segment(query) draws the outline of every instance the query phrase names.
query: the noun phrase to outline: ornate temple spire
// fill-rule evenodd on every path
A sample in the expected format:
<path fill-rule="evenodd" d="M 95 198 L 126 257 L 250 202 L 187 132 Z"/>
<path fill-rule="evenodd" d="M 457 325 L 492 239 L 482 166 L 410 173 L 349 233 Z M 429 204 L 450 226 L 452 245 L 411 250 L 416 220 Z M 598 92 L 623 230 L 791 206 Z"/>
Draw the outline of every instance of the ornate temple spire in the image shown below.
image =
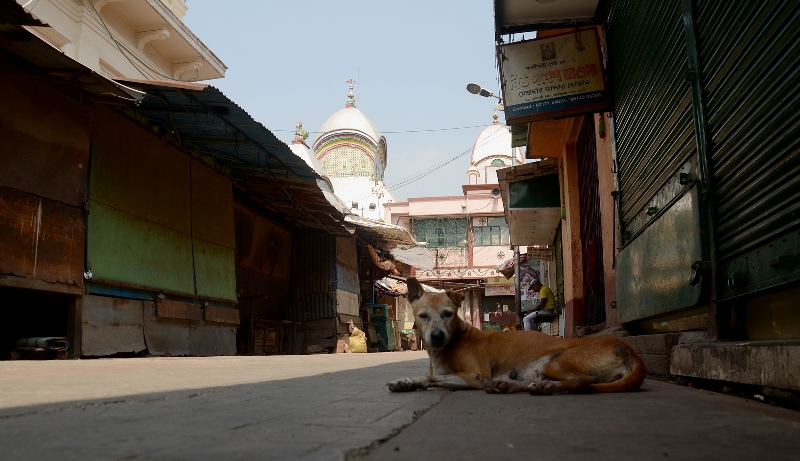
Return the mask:
<path fill-rule="evenodd" d="M 296 123 L 295 137 L 292 144 L 305 144 L 305 139 L 307 139 L 309 135 L 308 131 L 303 128 L 302 121 Z"/>
<path fill-rule="evenodd" d="M 355 100 L 353 92 L 353 84 L 356 83 L 354 79 L 350 79 L 346 82 L 349 84 L 348 99 L 345 107 L 348 108 L 355 108 Z"/>

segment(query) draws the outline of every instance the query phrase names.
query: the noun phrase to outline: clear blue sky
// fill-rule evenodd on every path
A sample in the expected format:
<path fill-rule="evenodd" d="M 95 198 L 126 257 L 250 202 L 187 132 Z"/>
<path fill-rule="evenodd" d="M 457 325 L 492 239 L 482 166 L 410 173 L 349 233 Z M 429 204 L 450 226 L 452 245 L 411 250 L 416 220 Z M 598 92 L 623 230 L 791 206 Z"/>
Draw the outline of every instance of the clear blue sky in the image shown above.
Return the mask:
<path fill-rule="evenodd" d="M 392 134 L 385 132 L 489 125 L 495 100 L 470 94 L 464 88 L 471 80 L 499 94 L 494 52 L 492 0 L 438 1 L 342 1 L 188 0 L 189 9 L 184 21 L 202 41 L 212 49 L 228 67 L 225 79 L 210 82 L 286 142 L 291 142 L 295 123 L 301 120 L 308 131 L 315 132 L 330 115 L 346 105 L 347 79 L 356 79 L 356 106 L 386 134 L 388 149 L 386 182 L 390 185 L 447 160 L 470 149 L 481 128 L 423 133 Z M 470 160 L 468 154 L 422 179 L 395 191 L 401 198 L 460 194 Z"/>

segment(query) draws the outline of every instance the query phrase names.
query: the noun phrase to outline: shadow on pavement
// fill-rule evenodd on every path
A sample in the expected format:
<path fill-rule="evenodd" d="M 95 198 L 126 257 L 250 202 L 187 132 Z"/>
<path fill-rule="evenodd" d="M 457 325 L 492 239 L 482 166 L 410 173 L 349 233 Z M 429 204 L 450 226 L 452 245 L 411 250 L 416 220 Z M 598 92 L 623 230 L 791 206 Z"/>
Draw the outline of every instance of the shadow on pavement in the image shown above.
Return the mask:
<path fill-rule="evenodd" d="M 312 376 L 255 383 L 143 394 L 135 394 L 107 399 L 94 399 L 11 408 L 0 411 L 0 460 L 16 460 L 33 458 L 50 459 L 340 459 L 345 451 L 370 445 L 373 441 L 389 437 L 443 398 L 446 392 L 390 393 L 385 385 L 388 380 L 411 374 L 417 375 L 427 367 L 427 360 L 414 360 L 339 372 L 323 373 Z"/>

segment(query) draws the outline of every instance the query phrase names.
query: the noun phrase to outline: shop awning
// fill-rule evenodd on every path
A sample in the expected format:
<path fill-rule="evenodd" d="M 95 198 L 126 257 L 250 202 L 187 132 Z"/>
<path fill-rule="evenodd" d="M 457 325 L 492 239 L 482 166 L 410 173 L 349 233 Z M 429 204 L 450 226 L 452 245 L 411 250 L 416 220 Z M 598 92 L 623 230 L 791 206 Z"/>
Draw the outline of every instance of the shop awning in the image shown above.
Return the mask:
<path fill-rule="evenodd" d="M 346 223 L 368 229 L 387 241 L 414 246 L 418 245 L 413 237 L 408 230 L 400 226 L 384 223 L 367 218 L 361 217 L 354 215 L 348 215 L 344 218 Z"/>
<path fill-rule="evenodd" d="M 119 82 L 146 93 L 140 105 L 124 109 L 124 114 L 230 176 L 239 187 L 234 191 L 237 198 L 249 203 L 269 216 L 290 226 L 320 230 L 339 236 L 350 236 L 340 221 L 343 217 L 341 211 L 331 204 L 317 184 L 318 174 L 267 129 L 215 87 L 203 84 L 166 81 L 148 81 L 125 79 Z"/>
<path fill-rule="evenodd" d="M 406 297 L 408 292 L 406 281 L 397 277 L 385 277 L 382 279 L 375 281 L 375 288 L 383 295 L 387 295 L 397 297 Z M 425 284 L 421 284 L 425 292 L 440 293 L 446 291 L 444 290 L 435 288 Z"/>
<path fill-rule="evenodd" d="M 540 161 L 498 170 L 498 177 L 505 213 L 505 217 L 509 227 L 511 245 L 518 246 L 541 245 L 552 245 L 561 219 L 561 198 L 557 162 L 554 158 Z"/>
<path fill-rule="evenodd" d="M 400 245 L 390 250 L 391 256 L 395 259 L 410 265 L 416 268 L 421 269 L 429 270 L 434 268 L 436 264 L 435 254 L 430 250 L 426 248 L 418 246 L 417 247 Z"/>
<path fill-rule="evenodd" d="M 521 0 L 494 0 L 495 28 L 497 35 L 516 33 L 557 28 L 570 28 L 582 25 L 599 24 L 598 0 L 540 1 Z"/>
<path fill-rule="evenodd" d="M 510 279 L 514 276 L 515 270 L 515 262 L 514 258 L 510 258 L 497 265 L 495 269 L 503 275 L 506 279 Z M 527 262 L 527 254 L 520 254 L 520 263 L 521 265 Z"/>
<path fill-rule="evenodd" d="M 353 227 L 357 227 L 375 236 L 380 249 L 389 252 L 393 259 L 420 269 L 432 269 L 435 265 L 435 255 L 428 249 L 419 245 L 407 229 L 402 227 L 373 220 L 353 215 L 346 215 L 345 224 Z"/>
<path fill-rule="evenodd" d="M 0 61 L 11 64 L 18 69 L 43 75 L 50 85 L 75 87 L 98 102 L 114 104 L 137 104 L 143 97 L 144 93 L 114 81 L 90 69 L 79 62 L 67 56 L 61 51 L 39 38 L 23 26 L 45 28 L 50 27 L 33 17 L 14 1 L 0 2 Z"/>

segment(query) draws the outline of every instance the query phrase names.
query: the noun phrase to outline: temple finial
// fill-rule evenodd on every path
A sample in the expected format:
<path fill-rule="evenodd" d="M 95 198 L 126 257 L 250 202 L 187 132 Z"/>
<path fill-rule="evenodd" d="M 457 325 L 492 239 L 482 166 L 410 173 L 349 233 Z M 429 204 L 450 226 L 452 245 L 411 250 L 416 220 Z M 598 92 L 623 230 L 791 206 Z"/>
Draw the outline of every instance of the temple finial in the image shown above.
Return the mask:
<path fill-rule="evenodd" d="M 301 144 L 299 143 L 305 144 L 305 139 L 307 139 L 309 135 L 309 132 L 303 128 L 302 120 L 296 123 L 295 137 L 292 144 Z"/>
<path fill-rule="evenodd" d="M 355 108 L 355 100 L 353 92 L 353 84 L 356 83 L 354 79 L 350 79 L 345 83 L 349 83 L 348 99 L 345 107 L 348 108 Z"/>

